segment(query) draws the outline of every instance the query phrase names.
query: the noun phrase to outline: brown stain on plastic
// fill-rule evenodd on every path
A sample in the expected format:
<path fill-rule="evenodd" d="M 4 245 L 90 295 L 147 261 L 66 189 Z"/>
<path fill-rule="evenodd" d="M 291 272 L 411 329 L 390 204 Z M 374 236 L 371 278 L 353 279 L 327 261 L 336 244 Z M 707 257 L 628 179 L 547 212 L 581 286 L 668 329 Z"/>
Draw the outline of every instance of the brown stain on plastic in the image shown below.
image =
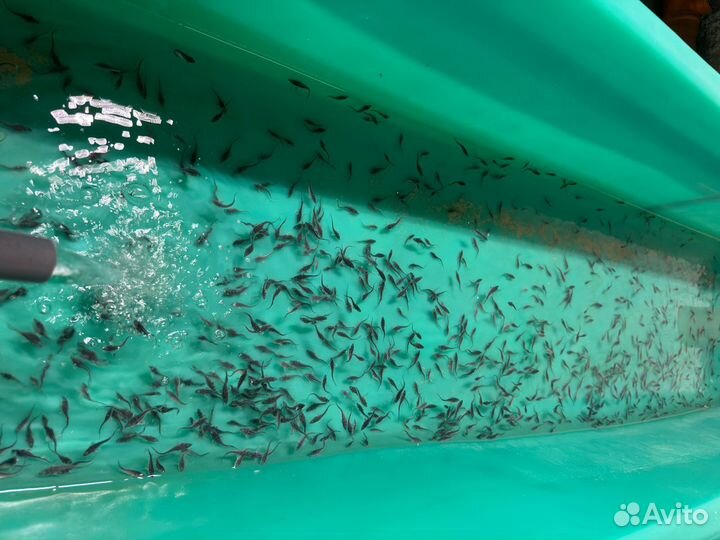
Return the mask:
<path fill-rule="evenodd" d="M 0 48 L 0 88 L 7 88 L 13 86 L 22 86 L 30 82 L 32 78 L 32 69 L 26 61 L 16 54 L 4 48 Z"/>
<path fill-rule="evenodd" d="M 443 208 L 450 223 L 479 228 L 489 224 L 501 229 L 497 232 L 505 236 L 511 235 L 519 240 L 542 243 L 549 246 L 554 246 L 563 252 L 569 250 L 584 253 L 622 264 L 662 265 L 666 272 L 694 282 L 699 285 L 711 286 L 713 282 L 708 282 L 711 273 L 704 267 L 695 267 L 689 274 L 682 261 L 662 251 L 626 243 L 616 238 L 597 231 L 586 229 L 573 222 L 549 218 L 547 222 L 530 220 L 513 209 L 505 209 L 498 215 L 491 217 L 488 211 L 464 199 L 460 199 Z"/>

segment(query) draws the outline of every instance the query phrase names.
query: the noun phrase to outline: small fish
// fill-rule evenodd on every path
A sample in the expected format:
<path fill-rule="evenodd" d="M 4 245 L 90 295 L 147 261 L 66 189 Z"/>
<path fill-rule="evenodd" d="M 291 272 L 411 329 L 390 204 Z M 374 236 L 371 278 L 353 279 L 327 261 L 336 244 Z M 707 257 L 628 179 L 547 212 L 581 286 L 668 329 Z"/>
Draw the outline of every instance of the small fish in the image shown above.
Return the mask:
<path fill-rule="evenodd" d="M 68 473 L 75 469 L 79 465 L 86 462 L 73 462 L 67 464 L 52 466 L 42 470 L 38 474 L 39 477 L 57 476 L 63 475 Z"/>
<path fill-rule="evenodd" d="M 62 414 L 65 419 L 65 425 L 61 433 L 65 431 L 69 425 L 70 420 L 69 411 L 69 403 L 67 398 L 63 396 L 61 403 L 60 409 Z"/>
<path fill-rule="evenodd" d="M 70 326 L 64 328 L 61 333 L 57 340 L 57 344 L 62 348 L 66 342 L 70 340 L 75 334 L 75 328 Z"/>
<path fill-rule="evenodd" d="M 94 453 L 103 445 L 109 441 L 114 437 L 115 433 L 113 433 L 107 438 L 92 444 L 83 452 L 83 457 L 86 457 Z"/>
<path fill-rule="evenodd" d="M 21 19 L 25 22 L 29 24 L 40 24 L 40 21 L 32 15 L 14 10 L 9 7 L 5 1 L 3 3 L 7 11 L 13 15 Z"/>
<path fill-rule="evenodd" d="M 35 378 L 31 376 L 31 380 L 38 388 L 42 388 L 44 384 L 47 373 L 49 370 L 51 365 L 49 361 L 51 357 L 49 357 L 47 362 L 44 365 L 40 377 L 39 381 Z"/>
<path fill-rule="evenodd" d="M 0 468 L 8 468 L 16 466 L 18 463 L 18 459 L 17 455 L 14 456 L 1 462 L 0 463 Z"/>
<path fill-rule="evenodd" d="M 8 165 L 0 164 L 0 169 L 1 169 L 13 172 L 22 172 L 28 170 L 28 167 L 24 165 L 16 165 L 12 166 Z"/>
<path fill-rule="evenodd" d="M 118 345 L 112 345 L 114 344 L 108 345 L 103 347 L 103 351 L 108 352 L 115 352 L 122 348 L 127 342 L 129 340 L 129 336 L 128 336 Z"/>
<path fill-rule="evenodd" d="M 21 421 L 15 428 L 15 432 L 18 433 L 24 430 L 27 425 L 30 421 L 32 415 L 34 411 L 34 406 L 32 407 L 30 411 Z"/>
<path fill-rule="evenodd" d="M 236 139 L 232 141 L 222 153 L 220 157 L 220 161 L 224 163 L 225 162 L 231 157 L 233 147 L 238 140 L 239 139 Z"/>
<path fill-rule="evenodd" d="M 188 54 L 179 49 L 175 49 L 174 54 L 179 58 L 190 64 L 194 64 L 196 62 L 194 58 Z"/>
<path fill-rule="evenodd" d="M 402 221 L 402 216 L 395 221 L 385 226 L 383 229 L 384 232 L 388 232 L 390 231 L 399 225 Z"/>
<path fill-rule="evenodd" d="M 576 286 L 572 285 L 566 288 L 566 289 L 564 298 L 562 302 L 562 303 L 566 309 L 572 302 L 574 289 L 575 287 Z"/>
<path fill-rule="evenodd" d="M 291 85 L 302 90 L 307 91 L 308 95 L 310 94 L 310 89 L 306 84 L 299 80 L 295 79 L 288 79 Z"/>
<path fill-rule="evenodd" d="M 137 478 L 142 478 L 145 476 L 142 472 L 131 469 L 130 469 L 123 467 L 118 461 L 118 466 L 121 471 L 125 474 L 132 477 Z"/>
<path fill-rule="evenodd" d="M 458 145 L 463 153 L 466 157 L 469 156 L 469 155 L 468 151 L 464 144 L 459 141 L 456 138 L 455 141 L 457 145 Z"/>
<path fill-rule="evenodd" d="M 312 451 L 307 455 L 310 457 L 314 457 L 320 454 L 325 448 L 324 443 L 323 446 L 316 449 Z"/>
<path fill-rule="evenodd" d="M 27 424 L 26 431 L 26 443 L 29 448 L 33 448 L 34 446 L 34 438 L 32 430 L 32 420 Z"/>
<path fill-rule="evenodd" d="M 42 341 L 40 337 L 33 332 L 28 332 L 12 329 L 15 331 L 28 341 L 31 344 L 37 347 L 42 347 Z"/>
<path fill-rule="evenodd" d="M 102 404 L 102 403 L 95 400 L 90 396 L 89 389 L 88 385 L 86 383 L 82 383 L 80 391 L 81 391 L 81 395 L 87 400 L 95 403 L 99 403 Z"/>
<path fill-rule="evenodd" d="M 200 171 L 196 168 L 190 165 L 186 165 L 181 159 L 180 167 L 182 171 L 186 174 L 194 177 L 198 177 L 202 175 L 201 174 Z"/>
<path fill-rule="evenodd" d="M 274 139 L 288 146 L 294 146 L 294 142 L 290 139 L 279 134 L 275 131 L 268 129 L 267 131 L 270 136 Z"/>
<path fill-rule="evenodd" d="M 214 226 L 211 226 L 203 232 L 195 241 L 195 246 L 199 247 L 207 244 L 210 237 L 214 229 Z"/>
<path fill-rule="evenodd" d="M 0 372 L 0 377 L 8 381 L 17 383 L 22 385 L 22 382 L 16 377 L 12 374 L 8 372 Z"/>
<path fill-rule="evenodd" d="M 332 99 L 339 101 L 343 101 L 348 99 L 348 96 L 346 95 L 338 95 L 334 96 L 328 96 Z"/>
<path fill-rule="evenodd" d="M 272 198 L 272 194 L 268 188 L 271 184 L 271 183 L 266 182 L 264 183 L 258 183 L 253 185 L 254 189 L 259 192 L 263 193 L 270 198 Z"/>
<path fill-rule="evenodd" d="M 306 127 L 310 132 L 318 134 L 323 133 L 327 130 L 318 123 L 310 119 L 305 118 L 304 122 Z"/>
<path fill-rule="evenodd" d="M 54 452 L 57 453 L 57 441 L 54 430 L 52 429 L 47 418 L 44 414 L 41 418 L 46 437 L 49 441 L 53 443 Z"/>
<path fill-rule="evenodd" d="M 192 443 L 179 443 L 168 450 L 161 452 L 155 450 L 156 454 L 162 456 L 175 452 L 185 452 L 189 451 L 192 446 Z"/>
<path fill-rule="evenodd" d="M 0 124 L 6 128 L 17 133 L 31 132 L 32 130 L 31 128 L 20 124 L 16 124 L 10 123 L 0 120 Z"/>
<path fill-rule="evenodd" d="M 227 113 L 228 109 L 228 104 L 213 88 L 213 91 L 216 97 L 216 101 L 219 109 L 219 112 L 214 115 L 211 119 L 212 123 L 218 122 Z"/>
<path fill-rule="evenodd" d="M 133 328 L 138 332 L 146 336 L 150 336 L 152 335 L 144 326 L 139 320 L 134 320 L 133 323 Z"/>
<path fill-rule="evenodd" d="M 16 449 L 12 451 L 16 456 L 25 459 L 31 459 L 44 461 L 49 462 L 45 457 L 39 456 L 28 450 L 24 449 Z"/>
<path fill-rule="evenodd" d="M 71 362 L 76 368 L 84 370 L 88 375 L 88 381 L 92 380 L 92 372 L 90 368 L 87 363 L 83 360 L 79 358 L 72 356 L 71 358 Z"/>
<path fill-rule="evenodd" d="M 337 240 L 339 240 L 342 238 L 341 237 L 334 225 L 334 222 L 331 217 L 331 229 L 333 237 Z"/>
<path fill-rule="evenodd" d="M 337 208 L 341 210 L 343 210 L 354 216 L 355 216 L 359 215 L 359 212 L 354 208 L 350 206 L 344 206 L 340 205 L 339 200 L 337 203 Z"/>
<path fill-rule="evenodd" d="M 33 319 L 33 328 L 36 334 L 40 335 L 39 336 L 47 338 L 46 330 L 42 322 L 38 321 L 37 319 Z"/>
<path fill-rule="evenodd" d="M 55 46 L 55 35 L 54 31 L 51 35 L 51 39 L 50 56 L 54 66 L 55 71 L 62 72 L 68 69 L 61 61 L 57 53 Z"/>
<path fill-rule="evenodd" d="M 147 99 L 148 94 L 146 85 L 141 71 L 142 67 L 142 59 L 138 64 L 136 71 L 136 84 L 138 91 L 143 98 L 143 99 Z"/>
<path fill-rule="evenodd" d="M 151 454 L 149 449 L 147 450 L 148 456 L 148 467 L 147 465 L 148 476 L 154 476 L 155 474 L 155 468 L 152 454 Z"/>
<path fill-rule="evenodd" d="M 69 240 L 75 240 L 75 233 L 66 225 L 62 223 L 58 222 L 53 222 L 53 229 L 64 237 Z"/>

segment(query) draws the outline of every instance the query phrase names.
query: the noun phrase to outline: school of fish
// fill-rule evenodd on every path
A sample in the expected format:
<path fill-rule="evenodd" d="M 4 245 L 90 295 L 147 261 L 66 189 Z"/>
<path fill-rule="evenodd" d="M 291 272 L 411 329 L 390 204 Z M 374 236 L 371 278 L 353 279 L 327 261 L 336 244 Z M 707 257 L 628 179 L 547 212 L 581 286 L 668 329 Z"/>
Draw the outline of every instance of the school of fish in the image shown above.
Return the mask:
<path fill-rule="evenodd" d="M 0 322 L 7 351 L 0 360 L 0 477 L 21 485 L 82 472 L 87 479 L 109 474 L 143 479 L 192 468 L 260 466 L 274 460 L 308 458 L 362 448 L 491 439 L 620 425 L 712 406 L 718 392 L 714 363 L 718 335 L 710 330 L 717 301 L 711 243 L 651 215 L 584 189 L 581 185 L 519 157 L 478 150 L 455 136 L 427 146 L 396 124 L 385 109 L 293 73 L 274 77 L 273 95 L 285 95 L 286 109 L 302 111 L 275 124 L 232 129 L 240 99 L 213 83 L 192 99 L 206 105 L 195 117 L 171 103 L 174 85 L 156 78 L 149 61 L 93 58 L 76 67 L 62 33 L 14 4 L 0 19 L 19 27 L 25 41 L 0 45 L 42 52 L 48 58 L 36 80 L 65 101 L 68 95 L 122 99 L 174 119 L 176 125 L 151 126 L 153 115 L 142 116 L 155 148 L 158 173 L 133 171 L 132 182 L 116 170 L 97 170 L 70 190 L 72 168 L 113 164 L 113 148 L 79 154 L 47 147 L 32 163 L 66 161 L 71 169 L 36 169 L 3 150 L 45 131 L 49 108 L 39 120 L 24 121 L 12 108 L 0 106 L 0 177 L 15 188 L 0 217 L 4 228 L 44 234 L 71 248 L 101 237 L 151 268 L 132 268 L 143 280 L 142 300 L 128 284 L 96 285 L 0 285 Z M 202 66 L 201 54 L 160 43 L 155 53 L 179 73 Z M 41 296 L 56 305 L 65 301 L 83 316 L 35 310 Z M 127 215 L 125 236 L 102 222 Z M 529 183 L 540 184 L 541 196 L 521 193 Z M 256 107 L 271 115 L 276 103 L 258 103 Z M 88 207 L 83 207 L 88 185 L 96 191 Z M 346 131 L 334 129 L 333 116 L 341 117 Z M 181 217 L 179 208 L 192 208 L 192 218 Z M 160 243 L 154 227 L 166 234 Z"/>

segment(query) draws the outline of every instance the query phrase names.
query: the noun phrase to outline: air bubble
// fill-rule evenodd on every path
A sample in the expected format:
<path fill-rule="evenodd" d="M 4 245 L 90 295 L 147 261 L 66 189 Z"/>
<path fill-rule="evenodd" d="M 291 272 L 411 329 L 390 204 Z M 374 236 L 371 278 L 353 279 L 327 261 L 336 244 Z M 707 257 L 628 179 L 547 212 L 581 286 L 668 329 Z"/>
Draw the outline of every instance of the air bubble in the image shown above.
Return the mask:
<path fill-rule="evenodd" d="M 207 303 L 207 301 L 202 291 L 198 291 L 193 297 L 193 299 L 197 306 L 202 307 L 206 307 Z"/>
<path fill-rule="evenodd" d="M 168 334 L 167 339 L 169 343 L 175 350 L 179 350 L 183 347 L 183 343 L 189 332 L 182 330 L 178 330 Z"/>
<path fill-rule="evenodd" d="M 49 298 L 44 296 L 37 299 L 37 309 L 40 314 L 46 314 L 52 311 L 52 305 Z"/>

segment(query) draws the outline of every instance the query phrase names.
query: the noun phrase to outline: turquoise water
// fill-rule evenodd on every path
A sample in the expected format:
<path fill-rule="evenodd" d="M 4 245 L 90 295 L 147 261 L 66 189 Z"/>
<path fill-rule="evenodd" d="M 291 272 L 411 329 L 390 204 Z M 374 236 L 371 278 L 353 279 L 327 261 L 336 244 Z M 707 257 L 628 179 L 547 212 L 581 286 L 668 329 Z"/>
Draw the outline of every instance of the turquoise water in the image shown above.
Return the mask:
<path fill-rule="evenodd" d="M 275 463 L 385 447 L 497 439 L 612 426 L 688 412 L 712 405 L 718 392 L 715 370 L 715 242 L 580 186 L 516 155 L 471 145 L 428 127 L 423 121 L 251 57 L 218 58 L 192 48 L 140 35 L 119 50 L 109 29 L 58 30 L 22 23 L 5 11 L 0 56 L 0 194 L 2 226 L 57 239 L 63 263 L 79 272 L 41 285 L 3 285 L 0 331 L 6 344 L 2 362 L 2 491 L 119 479 L 124 475 L 167 476 Z"/>

